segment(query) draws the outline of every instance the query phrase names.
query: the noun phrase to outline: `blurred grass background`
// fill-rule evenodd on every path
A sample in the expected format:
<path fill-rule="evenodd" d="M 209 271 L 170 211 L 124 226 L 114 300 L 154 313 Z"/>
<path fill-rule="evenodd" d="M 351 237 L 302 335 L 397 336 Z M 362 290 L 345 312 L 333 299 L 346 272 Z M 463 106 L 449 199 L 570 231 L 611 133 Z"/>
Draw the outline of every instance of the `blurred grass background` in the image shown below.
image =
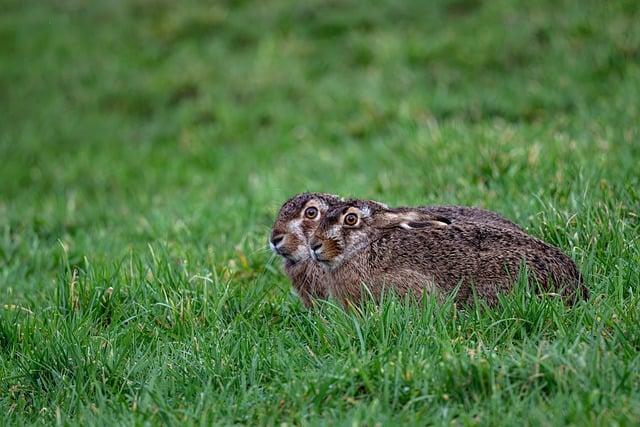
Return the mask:
<path fill-rule="evenodd" d="M 465 204 L 482 206 L 502 213 L 569 253 L 587 274 L 596 301 L 617 292 L 616 307 L 623 312 L 637 307 L 621 296 L 637 293 L 640 137 L 640 4 L 635 1 L 375 1 L 192 1 L 136 0 L 101 2 L 2 0 L 0 6 L 0 298 L 4 335 L 0 334 L 4 360 L 0 372 L 6 387 L 1 403 L 14 414 L 55 418 L 53 408 L 42 414 L 36 402 L 54 402 L 70 417 L 90 405 L 79 394 L 72 403 L 57 402 L 53 386 L 40 392 L 36 380 L 27 400 L 7 394 L 39 362 L 15 327 L 47 329 L 36 321 L 59 309 L 73 277 L 85 277 L 87 303 L 110 286 L 132 299 L 142 289 L 158 287 L 158 283 L 131 278 L 173 277 L 163 267 L 223 278 L 244 307 L 284 306 L 284 310 L 301 310 L 283 277 L 264 248 L 270 225 L 281 203 L 293 193 L 309 190 L 380 199 L 392 204 Z M 350 396 L 371 405 L 377 395 L 371 390 Z M 304 421 L 292 413 L 273 415 L 272 421 Z M 383 401 L 371 414 L 394 414 Z M 354 421 L 371 407 L 354 405 Z M 133 357 L 133 344 L 121 350 L 126 361 Z M 25 321 L 14 307 L 36 313 Z M 120 272 L 128 262 L 131 275 L 126 281 Z M 623 418 L 636 397 L 619 408 Z M 167 420 L 184 420 L 167 408 Z M 211 299 L 197 288 L 190 297 Z M 636 373 L 623 388 L 640 384 Z M 637 358 L 626 360 L 624 367 L 637 366 Z M 257 406 L 253 422 L 266 413 Z M 342 409 L 335 409 L 334 420 L 342 419 Z M 243 422 L 229 414 L 225 422 Z M 326 357 L 339 364 L 340 354 Z M 176 339 L 189 342 L 187 333 Z"/>

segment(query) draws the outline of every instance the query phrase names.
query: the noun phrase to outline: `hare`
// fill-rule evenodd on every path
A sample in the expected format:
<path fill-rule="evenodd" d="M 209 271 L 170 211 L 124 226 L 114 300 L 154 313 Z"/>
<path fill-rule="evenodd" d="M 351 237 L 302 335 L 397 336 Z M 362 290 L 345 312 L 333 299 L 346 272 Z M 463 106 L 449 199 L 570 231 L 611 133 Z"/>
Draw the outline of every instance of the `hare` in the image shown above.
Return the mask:
<path fill-rule="evenodd" d="M 271 233 L 269 245 L 274 252 L 284 258 L 284 269 L 298 295 L 306 307 L 310 307 L 313 299 L 325 299 L 329 296 L 326 287 L 327 280 L 324 276 L 325 270 L 312 260 L 308 242 L 315 231 L 320 221 L 328 210 L 343 200 L 340 196 L 324 193 L 302 193 L 292 197 L 284 203 L 279 212 Z M 454 206 L 429 206 L 418 208 L 420 212 L 454 218 L 459 221 L 482 222 L 494 223 L 503 227 L 521 230 L 517 225 L 495 213 L 478 208 Z M 376 206 L 382 209 L 387 209 L 386 205 L 373 201 L 368 201 L 372 206 Z M 412 212 L 412 208 L 397 208 L 397 212 L 405 211 Z"/>
<path fill-rule="evenodd" d="M 444 215 L 431 213 L 427 210 L 389 209 L 380 204 L 366 201 L 353 200 L 336 204 L 325 215 L 309 242 L 313 258 L 325 268 L 328 292 L 344 304 L 360 302 L 365 284 L 374 298 L 378 298 L 386 286 L 400 295 L 426 293 L 441 298 L 457 290 L 456 301 L 466 303 L 471 302 L 475 294 L 491 305 L 496 303 L 498 294 L 508 292 L 513 286 L 523 265 L 530 271 L 529 276 L 546 292 L 558 291 L 571 304 L 579 298 L 587 298 L 588 294 L 575 263 L 561 251 L 527 234 L 514 224 L 505 226 L 493 221 L 482 222 L 464 215 L 453 215 L 451 219 Z"/>
<path fill-rule="evenodd" d="M 324 270 L 310 258 L 310 251 L 308 245 L 308 239 L 313 235 L 319 222 L 327 211 L 343 199 L 339 196 L 323 193 L 302 193 L 292 197 L 283 204 L 274 223 L 269 241 L 270 249 L 284 258 L 284 269 L 298 295 L 306 307 L 311 307 L 313 299 L 324 299 L 328 297 L 324 284 Z"/>

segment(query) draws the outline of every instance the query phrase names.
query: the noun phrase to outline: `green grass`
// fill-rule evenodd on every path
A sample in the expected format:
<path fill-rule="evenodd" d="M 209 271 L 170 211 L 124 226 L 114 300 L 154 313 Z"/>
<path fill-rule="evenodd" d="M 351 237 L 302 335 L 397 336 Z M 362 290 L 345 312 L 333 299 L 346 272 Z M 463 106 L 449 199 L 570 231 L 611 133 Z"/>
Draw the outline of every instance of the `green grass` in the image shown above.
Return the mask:
<path fill-rule="evenodd" d="M 195 1 L 138 0 L 105 2 L 4 0 L 0 5 L 0 399 L 1 423 L 112 424 L 116 423 L 233 424 L 480 424 L 637 424 L 640 420 L 640 101 L 640 6 L 637 1 L 324 1 L 215 2 L 210 7 Z M 520 290 L 493 309 L 462 311 L 428 301 L 419 306 L 393 300 L 350 314 L 328 303 L 309 313 L 295 297 L 277 261 L 265 248 L 274 214 L 287 196 L 306 190 L 325 191 L 401 204 L 476 204 L 502 213 L 572 256 L 583 271 L 593 298 L 571 309 Z"/>

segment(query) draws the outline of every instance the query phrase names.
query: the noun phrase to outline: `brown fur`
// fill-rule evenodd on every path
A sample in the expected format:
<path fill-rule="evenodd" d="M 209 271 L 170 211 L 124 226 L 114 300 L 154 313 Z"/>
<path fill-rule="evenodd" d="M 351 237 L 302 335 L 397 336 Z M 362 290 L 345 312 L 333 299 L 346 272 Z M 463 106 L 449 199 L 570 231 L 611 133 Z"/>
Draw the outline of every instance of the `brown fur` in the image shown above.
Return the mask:
<path fill-rule="evenodd" d="M 523 265 L 527 268 L 531 284 L 537 284 L 540 291 L 561 294 L 570 304 L 581 298 L 587 298 L 588 294 L 575 263 L 558 249 L 525 233 L 520 227 L 497 215 L 473 208 L 442 207 L 412 210 L 407 208 L 389 209 L 375 203 L 354 200 L 336 204 L 324 217 L 310 242 L 315 258 L 326 267 L 329 292 L 343 303 L 358 303 L 363 294 L 365 284 L 374 297 L 378 299 L 384 288 L 391 288 L 400 295 L 425 293 L 442 297 L 458 289 L 456 300 L 465 303 L 471 302 L 474 293 L 492 305 L 496 302 L 498 294 L 511 290 Z M 356 227 L 348 227 L 342 222 L 346 215 L 358 211 L 361 219 Z M 463 209 L 471 209 L 474 215 Z"/>

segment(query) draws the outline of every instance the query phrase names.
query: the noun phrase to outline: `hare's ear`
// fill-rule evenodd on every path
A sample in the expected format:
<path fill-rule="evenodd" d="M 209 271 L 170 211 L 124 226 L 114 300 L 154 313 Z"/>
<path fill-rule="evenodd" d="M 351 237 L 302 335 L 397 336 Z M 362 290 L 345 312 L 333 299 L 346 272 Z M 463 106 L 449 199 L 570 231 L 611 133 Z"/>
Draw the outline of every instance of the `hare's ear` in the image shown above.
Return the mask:
<path fill-rule="evenodd" d="M 419 229 L 431 227 L 445 227 L 451 224 L 451 221 L 447 218 L 439 216 L 435 216 L 432 218 L 424 218 L 417 221 L 413 221 L 403 222 L 399 224 L 400 227 L 411 230 L 415 229 Z"/>
<path fill-rule="evenodd" d="M 413 230 L 431 227 L 445 227 L 451 224 L 451 222 L 448 218 L 437 215 L 433 215 L 411 211 L 406 212 L 384 212 L 378 215 L 374 221 L 373 226 L 377 228 L 394 228 L 398 227 L 408 230 Z"/>

